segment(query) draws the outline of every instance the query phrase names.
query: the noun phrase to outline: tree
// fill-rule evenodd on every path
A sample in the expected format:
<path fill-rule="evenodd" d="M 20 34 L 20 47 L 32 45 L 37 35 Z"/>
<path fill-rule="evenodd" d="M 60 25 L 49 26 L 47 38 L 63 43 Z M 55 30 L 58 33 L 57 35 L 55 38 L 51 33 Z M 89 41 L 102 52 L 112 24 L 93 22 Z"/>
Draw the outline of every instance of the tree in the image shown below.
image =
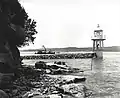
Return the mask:
<path fill-rule="evenodd" d="M 26 13 L 25 23 L 24 27 L 25 31 L 25 39 L 20 45 L 20 46 L 23 45 L 21 46 L 29 45 L 30 42 L 34 43 L 34 39 L 35 39 L 34 35 L 38 33 L 35 28 L 36 26 L 36 21 L 31 19 L 32 18 L 28 18 L 30 17 L 26 14 L 28 13 Z"/>
<path fill-rule="evenodd" d="M 0 21 L 1 19 L 0 24 L 0 32 L 1 42 L 3 42 L 2 44 L 2 48 L 0 48 L 0 50 L 5 50 L 7 46 L 7 51 L 9 55 L 10 52 L 11 58 L 14 60 L 11 62 L 15 63 L 10 65 L 13 65 L 11 66 L 12 68 L 14 64 L 15 66 L 20 64 L 20 62 L 21 62 L 19 49 L 16 47 L 20 46 L 19 47 L 26 45 L 29 45 L 29 42 L 32 42 L 32 44 L 35 38 L 34 35 L 38 33 L 37 32 L 35 28 L 36 26 L 36 22 L 30 18 L 29 17 L 24 8 L 23 8 L 18 0 L 0 0 Z M 5 39 L 5 43 L 4 41 Z"/>
<path fill-rule="evenodd" d="M 16 15 L 12 20 L 12 23 L 20 25 L 24 28 L 25 34 L 25 39 L 21 41 L 21 42 L 16 45 L 18 46 L 22 47 L 21 46 L 29 45 L 30 42 L 33 43 L 35 38 L 37 37 L 33 36 L 38 33 L 36 30 L 36 21 L 30 18 L 23 7 L 21 7 L 21 11 L 18 13 Z M 19 23 L 20 22 L 22 23 Z"/>
<path fill-rule="evenodd" d="M 27 15 L 29 14 L 25 11 L 24 6 L 23 8 L 18 0 L 3 0 L 1 1 L 2 7 L 2 9 L 3 13 L 8 14 L 9 20 L 10 27 L 14 29 L 17 29 L 16 31 L 18 30 L 19 33 L 17 34 L 9 35 L 10 38 L 7 39 L 10 39 L 11 43 L 17 46 L 21 46 L 20 47 L 22 46 L 29 45 L 30 41 L 31 42 L 33 43 L 35 38 L 34 35 L 38 33 L 36 30 L 36 21 L 32 19 Z M 22 31 L 20 27 L 21 26 L 24 30 L 25 31 L 24 33 L 25 37 L 24 35 L 24 39 L 22 38 L 23 39 L 19 39 L 22 37 L 20 37 L 22 33 L 21 31 Z M 18 29 L 18 26 L 19 26 L 20 29 Z"/>

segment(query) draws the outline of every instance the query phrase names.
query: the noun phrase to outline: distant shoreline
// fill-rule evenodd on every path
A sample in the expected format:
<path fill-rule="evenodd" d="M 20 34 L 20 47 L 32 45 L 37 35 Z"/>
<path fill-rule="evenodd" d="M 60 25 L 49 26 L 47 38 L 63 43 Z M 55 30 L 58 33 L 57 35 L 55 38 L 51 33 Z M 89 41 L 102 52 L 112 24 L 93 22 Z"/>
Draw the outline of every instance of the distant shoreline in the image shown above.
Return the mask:
<path fill-rule="evenodd" d="M 88 52 L 92 51 L 92 47 L 81 48 L 75 47 L 68 47 L 64 48 L 47 48 L 47 50 L 49 50 L 57 52 Z M 104 52 L 120 52 L 120 46 L 113 46 L 109 47 L 104 47 L 103 53 Z M 27 51 L 25 52 L 30 51 L 34 51 L 43 50 L 41 49 L 28 49 L 24 50 L 19 50 L 22 52 L 24 52 Z"/>

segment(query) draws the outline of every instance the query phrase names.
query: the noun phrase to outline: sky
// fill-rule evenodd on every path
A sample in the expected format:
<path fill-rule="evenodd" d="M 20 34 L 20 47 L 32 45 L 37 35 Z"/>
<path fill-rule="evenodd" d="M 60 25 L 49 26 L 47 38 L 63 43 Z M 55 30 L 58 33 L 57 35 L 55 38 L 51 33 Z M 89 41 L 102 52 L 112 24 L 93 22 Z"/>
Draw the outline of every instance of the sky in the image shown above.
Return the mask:
<path fill-rule="evenodd" d="M 34 42 L 34 45 L 30 44 L 30 46 L 26 47 L 23 48 L 26 49 L 37 49 L 42 47 L 42 45 L 43 45 L 48 48 L 52 48 L 69 47 L 92 47 L 93 42 L 92 44 L 91 36 L 93 35 L 94 31 L 97 27 L 97 24 L 100 24 L 100 27 L 103 31 L 106 37 L 106 39 L 104 42 L 104 46 L 120 46 L 120 0 L 21 0 L 21 3 L 26 10 L 29 16 L 37 22 L 37 26 L 36 28 L 38 32 L 38 33 Z"/>

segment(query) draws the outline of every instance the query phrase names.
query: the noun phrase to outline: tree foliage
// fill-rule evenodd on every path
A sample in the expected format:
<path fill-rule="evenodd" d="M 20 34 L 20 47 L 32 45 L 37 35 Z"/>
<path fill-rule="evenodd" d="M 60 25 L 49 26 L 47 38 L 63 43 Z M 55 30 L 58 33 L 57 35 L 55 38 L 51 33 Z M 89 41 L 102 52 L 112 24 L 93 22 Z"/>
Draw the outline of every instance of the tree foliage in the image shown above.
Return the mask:
<path fill-rule="evenodd" d="M 18 45 L 18 46 L 22 46 L 29 45 L 29 43 L 34 43 L 34 39 L 37 38 L 33 35 L 35 35 L 39 32 L 36 31 L 36 21 L 35 20 L 30 18 L 28 15 L 28 12 L 27 14 L 25 10 L 22 6 L 21 11 L 22 9 L 21 13 L 18 13 L 22 15 L 19 15 L 19 19 L 22 18 L 24 18 L 24 26 L 23 26 L 25 33 L 25 38 L 23 42 Z"/>
<path fill-rule="evenodd" d="M 23 26 L 22 27 L 24 28 L 25 34 L 25 38 L 23 42 L 22 40 L 22 44 L 21 42 L 18 46 L 22 46 L 29 45 L 29 43 L 34 43 L 34 39 L 37 37 L 33 36 L 38 33 L 36 30 L 36 21 L 35 20 L 30 18 L 26 12 L 24 8 L 23 7 L 21 13 L 18 14 L 21 14 L 17 16 L 20 17 L 18 19 L 23 18 L 22 20 L 24 20 L 24 25 L 22 22 Z M 16 20 L 17 20 L 17 19 L 16 19 Z"/>
<path fill-rule="evenodd" d="M 10 35 L 14 38 L 10 38 L 15 40 L 12 41 L 13 44 L 14 42 L 17 46 L 22 46 L 29 45 L 30 42 L 32 42 L 33 44 L 35 37 L 34 35 L 37 34 L 36 27 L 36 21 L 32 19 L 27 15 L 29 14 L 25 11 L 24 6 L 23 8 L 18 0 L 1 0 L 0 3 L 1 5 L 1 9 L 4 14 L 7 14 L 8 18 L 8 22 L 9 24 L 13 24 L 17 26 L 21 26 L 24 30 L 25 36 L 24 41 L 23 39 L 20 43 L 17 38 L 17 36 L 16 39 L 15 39 L 15 37 L 15 36 Z M 17 43 L 17 41 L 19 42 L 17 45 L 15 42 L 16 40 Z"/>
<path fill-rule="evenodd" d="M 36 30 L 36 21 L 31 19 L 30 17 L 29 19 L 29 17 L 26 13 L 27 17 L 25 20 L 25 26 L 24 24 L 25 33 L 25 39 L 23 43 L 22 42 L 23 47 L 25 45 L 29 45 L 30 42 L 32 42 L 33 44 L 35 37 L 34 35 L 38 33 Z"/>

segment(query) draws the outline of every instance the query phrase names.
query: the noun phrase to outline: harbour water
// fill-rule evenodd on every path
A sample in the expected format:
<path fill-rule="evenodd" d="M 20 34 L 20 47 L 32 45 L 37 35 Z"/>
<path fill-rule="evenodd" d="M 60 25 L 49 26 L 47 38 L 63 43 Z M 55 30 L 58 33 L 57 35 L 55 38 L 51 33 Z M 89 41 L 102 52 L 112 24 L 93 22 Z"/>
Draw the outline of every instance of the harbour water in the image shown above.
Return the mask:
<path fill-rule="evenodd" d="M 120 52 L 104 52 L 104 58 L 102 59 L 59 59 L 43 60 L 48 62 L 59 61 L 64 61 L 68 64 L 67 65 L 77 68 L 82 68 L 80 69 L 84 71 L 84 73 L 83 73 L 87 79 L 85 83 L 84 83 L 89 89 L 93 91 L 93 95 L 89 98 L 120 98 Z M 36 61 L 40 61 L 40 59 L 36 60 L 32 60 L 34 59 L 30 60 L 23 60 L 24 63 L 28 65 L 34 65 Z M 77 73 L 76 75 L 81 75 L 81 73 Z M 24 54 L 21 55 L 25 55 L 25 52 Z"/>

